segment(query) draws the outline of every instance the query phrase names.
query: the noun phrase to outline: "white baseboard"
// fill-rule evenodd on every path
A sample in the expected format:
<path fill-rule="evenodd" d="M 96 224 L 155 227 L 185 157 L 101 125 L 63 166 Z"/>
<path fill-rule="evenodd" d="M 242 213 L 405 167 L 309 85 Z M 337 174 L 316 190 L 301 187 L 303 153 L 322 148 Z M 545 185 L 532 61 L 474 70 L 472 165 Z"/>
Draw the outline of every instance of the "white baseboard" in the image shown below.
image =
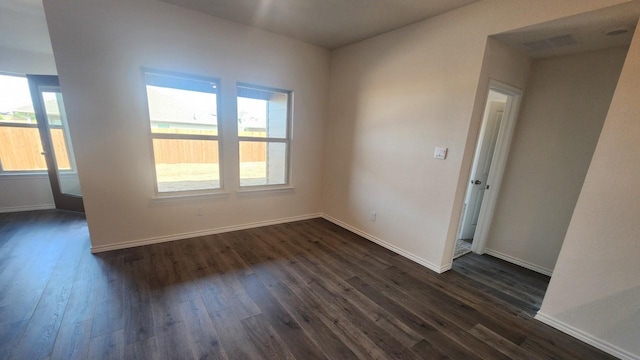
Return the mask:
<path fill-rule="evenodd" d="M 557 319 L 550 316 L 539 311 L 534 318 L 554 328 L 603 351 L 609 354 L 624 360 L 640 360 L 640 355 L 632 353 L 607 342 Z"/>
<path fill-rule="evenodd" d="M 91 253 L 97 253 L 160 243 L 209 235 L 241 230 L 310 219 L 321 217 L 362 237 L 388 249 L 423 266 L 438 273 L 445 272 L 451 268 L 451 264 L 439 266 L 399 248 L 363 231 L 346 224 L 328 215 L 319 213 L 279 219 L 225 227 L 156 237 L 128 241 L 115 244 L 92 246 Z"/>
<path fill-rule="evenodd" d="M 32 205 L 22 206 L 4 207 L 0 208 L 0 213 L 19 212 L 27 211 L 44 210 L 55 209 L 55 204 L 44 204 L 42 205 Z"/>
<path fill-rule="evenodd" d="M 251 223 L 238 225 L 229 226 L 212 229 L 176 234 L 129 241 L 114 244 L 93 246 L 91 248 L 91 253 L 97 253 L 121 249 L 153 244 L 185 239 L 234 231 L 242 230 L 259 227 L 317 218 L 321 217 L 321 214 L 317 213 L 318 214 L 311 214 L 278 219 Z"/>
<path fill-rule="evenodd" d="M 442 273 L 450 269 L 451 269 L 451 263 L 443 266 L 440 266 L 433 263 L 420 257 L 410 253 L 400 248 L 374 236 L 323 213 L 321 217 L 345 229 L 394 252 L 427 268 L 438 273 Z"/>
<path fill-rule="evenodd" d="M 544 268 L 534 264 L 511 256 L 488 248 L 485 248 L 484 252 L 489 255 L 528 269 L 542 274 L 548 276 L 552 276 L 552 270 Z"/>

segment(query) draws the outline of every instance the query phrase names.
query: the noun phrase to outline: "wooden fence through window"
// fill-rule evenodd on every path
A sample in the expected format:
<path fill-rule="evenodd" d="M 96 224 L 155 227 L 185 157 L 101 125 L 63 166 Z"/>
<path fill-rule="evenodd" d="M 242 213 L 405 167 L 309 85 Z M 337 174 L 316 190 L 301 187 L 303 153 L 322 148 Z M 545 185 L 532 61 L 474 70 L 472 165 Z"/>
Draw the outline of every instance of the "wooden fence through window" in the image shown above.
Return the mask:
<path fill-rule="evenodd" d="M 45 159 L 41 154 L 42 147 L 38 129 L 30 127 L 13 127 L 0 125 L 0 159 L 4 171 L 47 170 Z M 219 158 L 217 141 L 198 140 L 154 139 L 154 157 L 157 163 L 162 164 L 191 163 L 219 163 Z M 241 162 L 266 162 L 266 142 L 240 142 L 239 149 Z M 65 138 L 62 129 L 51 129 L 54 150 L 57 160 L 60 169 L 70 169 L 69 159 L 67 155 Z M 264 132 L 241 132 L 240 136 L 264 136 Z"/>

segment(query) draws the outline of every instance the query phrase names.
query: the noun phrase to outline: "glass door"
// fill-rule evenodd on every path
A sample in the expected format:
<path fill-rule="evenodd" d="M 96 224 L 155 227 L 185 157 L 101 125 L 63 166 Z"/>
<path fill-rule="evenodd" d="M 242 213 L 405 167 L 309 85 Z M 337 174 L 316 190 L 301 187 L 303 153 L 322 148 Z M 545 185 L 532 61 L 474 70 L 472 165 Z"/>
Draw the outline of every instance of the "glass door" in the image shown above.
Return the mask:
<path fill-rule="evenodd" d="M 46 161 L 55 204 L 58 209 L 84 212 L 84 208 L 73 148 L 69 134 L 69 129 L 62 96 L 57 76 L 35 75 L 27 75 L 34 108 L 42 144 L 43 151 Z"/>

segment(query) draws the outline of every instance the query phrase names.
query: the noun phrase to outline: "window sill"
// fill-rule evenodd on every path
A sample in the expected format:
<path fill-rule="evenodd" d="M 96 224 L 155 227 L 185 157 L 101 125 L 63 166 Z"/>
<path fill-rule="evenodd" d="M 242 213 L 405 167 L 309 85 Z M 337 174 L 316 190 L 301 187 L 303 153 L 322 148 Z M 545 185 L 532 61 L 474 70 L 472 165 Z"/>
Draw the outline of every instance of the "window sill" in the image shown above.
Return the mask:
<path fill-rule="evenodd" d="M 48 173 L 46 172 L 0 172 L 0 178 L 5 179 L 13 179 L 17 180 L 22 179 L 31 179 L 44 178 L 48 179 Z"/>
<path fill-rule="evenodd" d="M 180 201 L 201 200 L 221 198 L 229 197 L 229 192 L 223 191 L 218 191 L 216 192 L 195 193 L 181 194 L 157 194 L 151 198 L 152 202 L 162 203 L 169 202 Z"/>
<path fill-rule="evenodd" d="M 266 186 L 246 187 L 242 187 L 236 192 L 239 196 L 255 194 L 271 193 L 292 192 L 295 190 L 295 186 L 283 185 L 281 186 Z"/>

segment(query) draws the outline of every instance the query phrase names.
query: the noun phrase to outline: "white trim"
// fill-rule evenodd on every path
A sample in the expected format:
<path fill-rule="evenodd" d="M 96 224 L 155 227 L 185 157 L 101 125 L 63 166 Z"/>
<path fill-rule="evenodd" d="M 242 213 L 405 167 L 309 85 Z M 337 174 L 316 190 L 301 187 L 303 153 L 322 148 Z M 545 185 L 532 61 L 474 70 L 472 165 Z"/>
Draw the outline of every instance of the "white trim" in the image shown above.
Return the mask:
<path fill-rule="evenodd" d="M 550 277 L 553 271 L 526 261 L 522 260 L 500 252 L 487 248 L 485 248 L 484 251 L 486 254 L 500 259 L 514 264 L 528 269 L 542 274 Z"/>
<path fill-rule="evenodd" d="M 246 224 L 229 226 L 213 229 L 190 232 L 142 239 L 123 242 L 115 244 L 92 246 L 91 253 L 97 253 L 140 246 L 166 242 L 222 233 L 259 227 L 319 218 L 323 218 L 349 231 L 390 250 L 429 269 L 438 273 L 442 273 L 451 269 L 452 263 L 441 266 L 436 265 L 429 261 L 410 253 L 374 236 L 323 213 L 312 214 Z"/>
<path fill-rule="evenodd" d="M 235 231 L 265 226 L 273 225 L 317 218 L 323 216 L 319 213 L 311 214 L 271 220 L 257 222 L 245 224 L 228 226 L 212 229 L 189 232 L 134 240 L 114 244 L 93 246 L 91 248 L 91 253 L 97 253 L 140 246 L 192 238 L 196 237 Z"/>
<path fill-rule="evenodd" d="M 485 248 L 490 227 L 497 201 L 504 172 L 509 154 L 511 143 L 517 120 L 519 108 L 523 93 L 523 91 L 490 78 L 489 85 L 489 90 L 493 90 L 509 96 L 503 115 L 503 121 L 500 128 L 492 162 L 487 182 L 490 187 L 485 193 L 482 203 L 472 246 L 472 250 L 476 253 L 483 254 Z"/>
<path fill-rule="evenodd" d="M 257 186 L 253 187 L 249 186 L 241 186 L 240 188 L 236 193 L 240 196 L 256 194 L 267 193 L 288 192 L 292 192 L 295 190 L 295 186 L 285 185 L 276 185 L 270 186 Z"/>
<path fill-rule="evenodd" d="M 588 344 L 601 350 L 609 354 L 624 360 L 640 360 L 640 355 L 634 354 L 610 343 L 604 340 L 598 338 L 586 332 L 544 313 L 539 311 L 535 316 L 535 319 Z"/>
<path fill-rule="evenodd" d="M 0 208 L 0 213 L 21 212 L 25 211 L 46 210 L 55 209 L 55 204 L 43 204 L 41 205 L 32 205 L 20 206 L 4 207 Z"/>
<path fill-rule="evenodd" d="M 38 171 L 36 172 L 18 172 L 0 171 L 0 181 L 9 180 L 13 180 L 36 179 L 44 179 L 49 180 L 49 177 L 47 173 Z"/>
<path fill-rule="evenodd" d="M 439 266 L 427 260 L 406 251 L 381 239 L 376 237 L 361 230 L 323 213 L 321 217 L 349 231 L 362 237 L 398 254 L 423 266 L 438 273 L 442 273 L 451 269 L 452 264 L 451 263 L 441 266 Z"/>
<path fill-rule="evenodd" d="M 216 191 L 214 192 L 202 192 L 196 193 L 192 192 L 186 193 L 170 192 L 162 193 L 158 193 L 154 196 L 151 197 L 152 202 L 161 203 L 166 202 L 181 201 L 200 200 L 217 198 L 228 197 L 231 193 L 224 191 Z"/>

